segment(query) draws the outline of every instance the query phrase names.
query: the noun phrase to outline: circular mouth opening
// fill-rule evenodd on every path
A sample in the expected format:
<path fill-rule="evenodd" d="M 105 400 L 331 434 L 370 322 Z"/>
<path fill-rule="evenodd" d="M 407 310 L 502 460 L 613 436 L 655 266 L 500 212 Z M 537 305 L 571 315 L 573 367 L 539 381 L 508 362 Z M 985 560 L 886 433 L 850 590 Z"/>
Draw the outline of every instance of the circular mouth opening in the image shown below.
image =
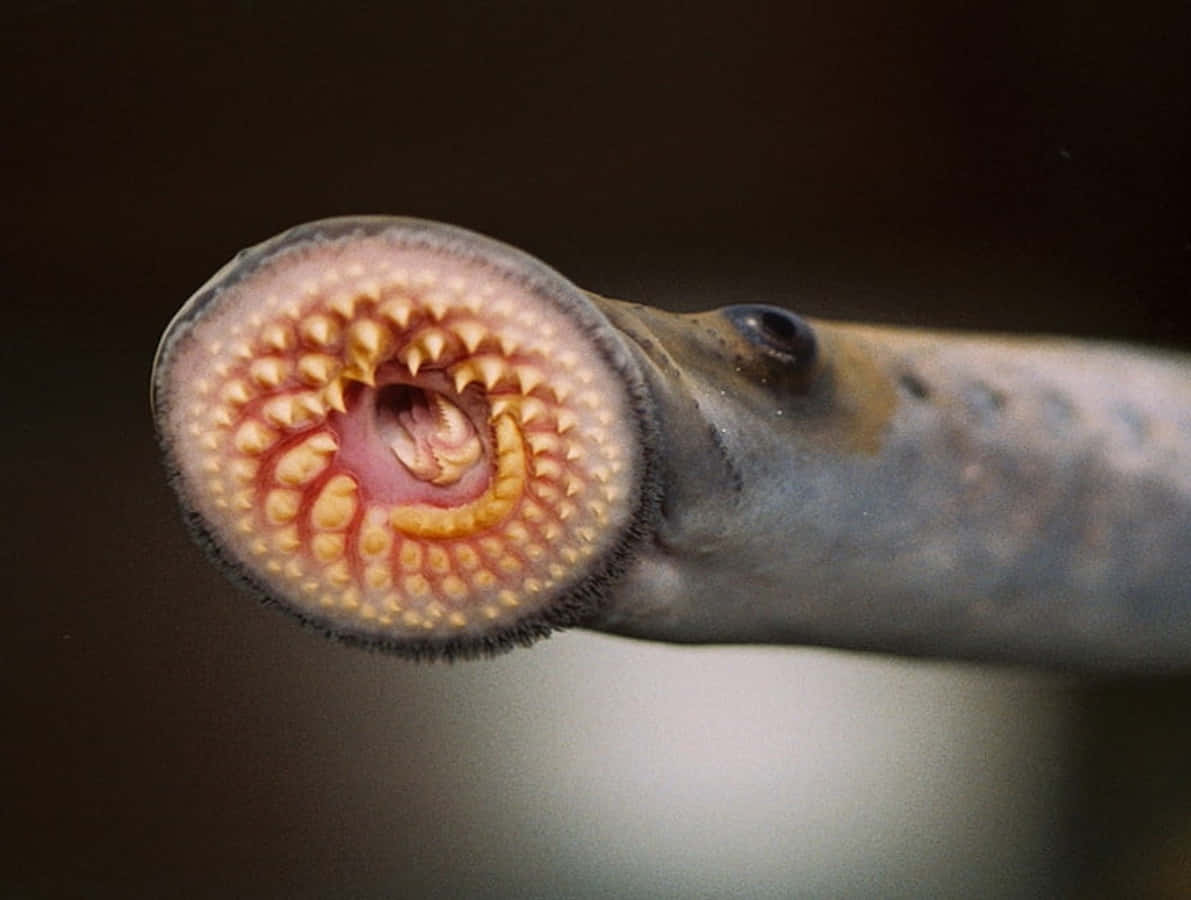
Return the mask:
<path fill-rule="evenodd" d="M 460 402 L 463 398 L 410 383 L 392 383 L 377 389 L 373 406 L 377 434 L 381 441 L 414 478 L 443 488 L 458 483 L 474 468 L 484 464 L 486 453 L 484 432 Z"/>
<path fill-rule="evenodd" d="M 162 390 L 161 423 L 183 498 L 201 518 L 200 530 L 234 571 L 290 610 L 336 635 L 415 654 L 444 654 L 460 647 L 490 648 L 498 636 L 535 636 L 574 619 L 619 558 L 639 505 L 643 452 L 632 405 L 638 377 L 611 350 L 585 297 L 575 288 L 551 289 L 503 266 L 507 250 L 445 228 L 441 239 L 421 225 L 277 247 L 248 275 L 233 269 L 225 284 L 199 294 L 219 301 L 180 313 L 164 343 L 156 382 Z"/>

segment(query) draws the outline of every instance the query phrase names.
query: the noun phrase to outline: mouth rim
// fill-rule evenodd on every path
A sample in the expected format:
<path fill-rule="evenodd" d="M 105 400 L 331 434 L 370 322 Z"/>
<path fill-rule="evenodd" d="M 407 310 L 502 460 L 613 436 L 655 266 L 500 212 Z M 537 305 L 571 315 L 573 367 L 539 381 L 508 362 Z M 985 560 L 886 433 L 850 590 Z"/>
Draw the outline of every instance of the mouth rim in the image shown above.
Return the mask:
<path fill-rule="evenodd" d="M 642 543 L 655 531 L 660 505 L 657 451 L 659 426 L 651 389 L 626 338 L 586 293 L 535 257 L 488 237 L 458 227 L 421 219 L 389 216 L 349 216 L 314 221 L 293 228 L 237 254 L 201 286 L 173 316 L 157 346 L 150 377 L 150 406 L 168 480 L 182 502 L 183 518 L 191 535 L 227 577 L 266 605 L 278 607 L 305 626 L 347 644 L 416 659 L 450 659 L 492 655 L 598 618 L 613 586 Z M 166 383 L 175 351 L 193 324 L 218 309 L 229 290 L 285 256 L 317 245 L 386 236 L 403 249 L 426 249 L 461 259 L 491 271 L 494 278 L 510 281 L 570 318 L 623 387 L 633 437 L 632 460 L 637 472 L 628 517 L 610 548 L 539 610 L 489 631 L 464 635 L 409 637 L 365 633 L 328 622 L 288 601 L 284 595 L 250 570 L 201 514 L 177 458 L 176 437 L 167 432 L 171 405 Z"/>

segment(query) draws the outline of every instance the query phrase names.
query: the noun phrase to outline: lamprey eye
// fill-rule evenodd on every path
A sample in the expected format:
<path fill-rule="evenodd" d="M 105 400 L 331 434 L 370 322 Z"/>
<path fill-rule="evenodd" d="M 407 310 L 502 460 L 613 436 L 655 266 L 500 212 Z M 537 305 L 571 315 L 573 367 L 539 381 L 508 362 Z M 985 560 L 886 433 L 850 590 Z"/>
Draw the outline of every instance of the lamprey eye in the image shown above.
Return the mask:
<path fill-rule="evenodd" d="M 345 218 L 304 226 L 238 256 L 182 308 L 161 342 L 153 379 L 155 415 L 173 482 L 198 533 L 235 578 L 332 635 L 417 656 L 468 654 L 526 641 L 589 614 L 634 536 L 643 505 L 642 381 L 618 334 L 581 292 L 539 262 L 500 244 L 458 229 L 412 220 Z"/>
<path fill-rule="evenodd" d="M 743 336 L 769 354 L 800 368 L 808 368 L 816 361 L 817 343 L 813 328 L 802 318 L 782 308 L 766 305 L 737 305 L 724 308 L 723 313 Z"/>

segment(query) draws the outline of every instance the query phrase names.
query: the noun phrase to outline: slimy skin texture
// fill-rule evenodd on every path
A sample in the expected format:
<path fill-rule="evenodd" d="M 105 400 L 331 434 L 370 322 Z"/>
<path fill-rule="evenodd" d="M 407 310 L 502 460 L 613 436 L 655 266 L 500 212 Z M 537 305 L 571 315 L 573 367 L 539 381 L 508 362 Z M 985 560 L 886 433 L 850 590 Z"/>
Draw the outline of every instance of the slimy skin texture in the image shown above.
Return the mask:
<path fill-rule="evenodd" d="M 1191 672 L 1191 364 L 1183 357 L 1088 342 L 965 335 L 808 320 L 774 307 L 748 306 L 682 316 L 586 294 L 530 256 L 461 229 L 409 219 L 355 218 L 304 225 L 236 257 L 184 306 L 163 337 L 153 374 L 153 407 L 168 469 L 194 532 L 233 579 L 332 636 L 414 657 L 464 656 L 500 650 L 572 625 L 667 642 L 802 644 L 1107 673 Z"/>

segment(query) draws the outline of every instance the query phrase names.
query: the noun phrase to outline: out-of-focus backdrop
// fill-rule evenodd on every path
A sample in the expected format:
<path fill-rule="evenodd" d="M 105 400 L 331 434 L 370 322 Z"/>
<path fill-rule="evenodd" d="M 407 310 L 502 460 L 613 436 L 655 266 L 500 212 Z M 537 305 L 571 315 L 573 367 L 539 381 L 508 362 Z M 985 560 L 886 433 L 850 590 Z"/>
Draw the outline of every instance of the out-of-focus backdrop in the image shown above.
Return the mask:
<path fill-rule="evenodd" d="M 441 219 L 492 234 L 544 258 L 582 287 L 681 309 L 765 299 L 811 314 L 969 328 L 1058 331 L 1187 347 L 1191 342 L 1191 8 L 1184 3 L 1099 4 L 671 3 L 110 4 L 17 0 L 1 11 L 5 424 L 3 431 L 6 701 L 0 895 L 20 897 L 430 897 L 525 898 L 1186 896 L 1191 889 L 1191 685 L 1086 684 L 1039 674 L 792 649 L 659 647 L 572 632 L 490 662 L 425 667 L 328 644 L 235 593 L 187 540 L 157 463 L 145 392 L 155 341 L 177 306 L 235 251 L 303 220 L 374 211 Z"/>

